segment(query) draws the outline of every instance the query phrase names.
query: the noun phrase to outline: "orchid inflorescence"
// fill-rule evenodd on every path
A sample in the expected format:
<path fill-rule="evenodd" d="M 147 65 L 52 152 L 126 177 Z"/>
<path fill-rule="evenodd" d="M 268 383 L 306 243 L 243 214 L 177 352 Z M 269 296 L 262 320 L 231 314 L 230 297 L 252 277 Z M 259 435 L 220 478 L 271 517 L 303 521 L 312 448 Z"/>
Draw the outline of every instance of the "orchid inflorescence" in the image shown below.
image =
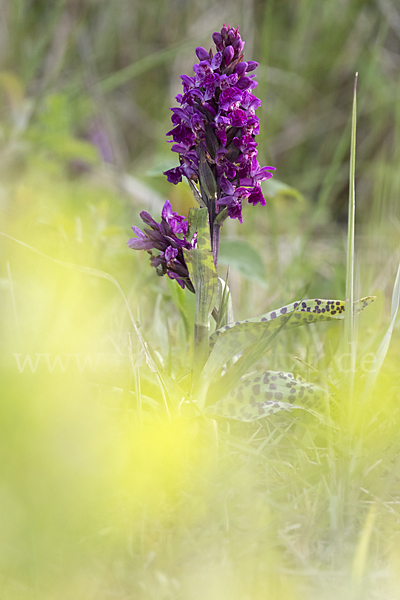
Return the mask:
<path fill-rule="evenodd" d="M 182 174 L 200 186 L 201 196 L 207 206 L 210 200 L 204 198 L 205 187 L 211 187 L 202 172 L 201 163 L 204 158 L 211 171 L 217 198 L 216 203 L 218 207 L 227 207 L 228 216 L 242 221 L 242 201 L 246 198 L 254 205 L 258 203 L 266 204 L 260 188 L 261 181 L 271 178 L 273 167 L 260 167 L 257 158 L 257 144 L 253 137 L 259 133 L 259 120 L 255 112 L 262 102 L 250 92 L 258 85 L 251 74 L 259 64 L 253 61 L 243 62 L 243 44 L 238 29 L 224 27 L 212 36 L 217 49 L 215 54 L 200 47 L 195 50 L 200 62 L 194 65 L 195 77 L 182 76 L 184 93 L 175 97 L 181 107 L 172 108 L 172 121 L 175 126 L 167 135 L 172 135 L 173 141 L 172 151 L 179 153 L 180 166 L 165 172 L 169 181 L 175 184 L 182 181 Z"/>
<path fill-rule="evenodd" d="M 171 109 L 174 128 L 166 134 L 173 137 L 172 151 L 179 154 L 180 165 L 164 173 L 172 184 L 176 184 L 186 177 L 200 206 L 208 209 L 211 244 L 215 265 L 218 259 L 219 230 L 226 217 L 237 218 L 242 222 L 242 203 L 247 199 L 250 204 L 266 204 L 260 185 L 262 181 L 270 178 L 275 167 L 260 167 L 257 158 L 257 144 L 254 138 L 259 132 L 259 120 L 255 112 L 262 102 L 250 92 L 257 86 L 254 72 L 259 64 L 253 61 L 243 62 L 244 44 L 237 29 L 224 26 L 212 36 L 217 50 L 208 52 L 202 47 L 196 48 L 196 54 L 200 62 L 194 65 L 194 77 L 182 75 L 183 93 L 175 96 L 180 106 Z M 145 249 L 151 253 L 151 263 L 161 276 L 165 273 L 193 291 L 184 258 L 182 248 L 194 248 L 196 241 L 195 235 L 190 243 L 186 241 L 187 222 L 172 211 L 169 201 L 164 204 L 161 224 L 156 223 L 148 213 L 142 211 L 141 218 L 150 228 L 142 231 L 136 227 L 132 227 L 138 238 L 129 240 L 128 245 L 134 249 Z M 153 256 L 152 249 L 161 250 L 161 255 Z M 182 234 L 184 239 L 179 239 L 176 234 Z"/>
<path fill-rule="evenodd" d="M 176 212 L 173 212 L 170 202 L 167 200 L 164 205 L 162 212 L 161 224 L 157 223 L 147 211 L 142 211 L 140 215 L 145 224 L 150 228 L 143 231 L 134 226 L 132 229 L 138 238 L 132 238 L 127 242 L 130 248 L 138 250 L 146 250 L 150 252 L 151 256 L 151 265 L 156 268 L 158 274 L 161 276 L 167 273 L 170 278 L 176 280 L 183 289 L 186 285 L 190 291 L 194 292 L 194 290 L 189 277 L 189 273 L 183 255 L 183 248 L 190 249 L 194 248 L 196 243 L 196 236 L 195 234 L 190 242 L 186 240 L 186 234 L 188 230 L 188 223 L 183 216 L 179 216 Z M 159 250 L 160 254 L 156 256 L 152 256 L 151 249 Z M 177 234 L 183 235 L 183 239 L 180 239 Z"/>

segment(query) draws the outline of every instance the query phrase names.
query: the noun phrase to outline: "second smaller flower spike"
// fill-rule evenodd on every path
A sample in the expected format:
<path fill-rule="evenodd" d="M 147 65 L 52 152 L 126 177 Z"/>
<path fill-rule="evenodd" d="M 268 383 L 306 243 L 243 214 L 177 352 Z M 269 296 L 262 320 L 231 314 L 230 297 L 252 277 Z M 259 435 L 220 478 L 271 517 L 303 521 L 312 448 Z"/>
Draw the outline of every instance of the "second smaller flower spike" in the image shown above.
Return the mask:
<path fill-rule="evenodd" d="M 258 65 L 255 61 L 244 62 L 243 43 L 238 30 L 224 25 L 220 31 L 213 34 L 215 49 L 208 51 L 201 47 L 196 48 L 196 55 L 200 62 L 193 66 L 194 76 L 182 75 L 183 93 L 175 97 L 180 107 L 172 108 L 173 129 L 166 134 L 172 136 L 172 150 L 178 154 L 180 165 L 164 173 L 172 184 L 178 184 L 184 175 L 192 184 L 199 187 L 199 195 L 208 204 L 215 201 L 215 214 L 226 207 L 229 217 L 239 219 L 242 223 L 242 203 L 246 198 L 250 204 L 266 204 L 260 186 L 262 181 L 270 178 L 275 167 L 260 167 L 257 158 L 257 144 L 254 137 L 259 133 L 259 120 L 255 112 L 262 102 L 251 92 L 257 85 L 254 72 Z M 209 168 L 201 168 L 199 157 L 205 157 Z M 210 197 L 210 189 L 216 190 L 216 194 Z M 214 184 L 210 186 L 210 172 Z M 206 172 L 209 181 L 203 180 Z"/>
<path fill-rule="evenodd" d="M 186 235 L 188 230 L 188 223 L 183 216 L 179 215 L 173 211 L 170 203 L 167 199 L 163 207 L 162 212 L 161 224 L 156 222 L 149 213 L 142 211 L 140 214 L 142 221 L 150 228 L 143 231 L 133 225 L 132 229 L 137 237 L 129 240 L 128 245 L 131 249 L 140 250 L 147 250 L 151 257 L 150 261 L 152 266 L 156 268 L 157 272 L 160 276 L 167 274 L 171 279 L 175 279 L 182 288 L 187 287 L 190 291 L 194 292 L 194 288 L 189 276 L 189 272 L 183 254 L 183 248 L 190 249 L 194 248 L 196 244 L 196 235 L 189 243 L 186 239 Z M 159 254 L 153 254 L 153 250 L 159 251 Z M 177 236 L 182 235 L 183 239 Z"/>

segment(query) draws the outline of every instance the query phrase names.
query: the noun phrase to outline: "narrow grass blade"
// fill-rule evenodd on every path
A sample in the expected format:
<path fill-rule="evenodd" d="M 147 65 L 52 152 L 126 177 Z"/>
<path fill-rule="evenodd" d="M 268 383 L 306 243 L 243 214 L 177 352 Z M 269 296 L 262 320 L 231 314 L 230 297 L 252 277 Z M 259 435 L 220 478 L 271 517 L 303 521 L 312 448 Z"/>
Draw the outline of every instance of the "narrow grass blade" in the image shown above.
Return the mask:
<path fill-rule="evenodd" d="M 355 553 L 352 566 L 352 584 L 357 588 L 361 585 L 367 564 L 368 554 L 372 534 L 377 514 L 377 509 L 376 504 L 372 504 L 364 524 Z"/>
<path fill-rule="evenodd" d="M 227 325 L 228 323 L 233 321 L 233 313 L 232 300 L 228 284 L 228 280 L 229 270 L 225 281 L 221 278 L 219 278 L 218 287 L 218 306 L 216 310 L 214 309 L 213 313 L 216 323 L 216 330 Z"/>
<path fill-rule="evenodd" d="M 346 298 L 345 321 L 345 337 L 346 351 L 351 353 L 351 365 L 346 382 L 346 391 L 350 398 L 354 387 L 354 378 L 356 358 L 355 335 L 355 323 L 353 307 L 354 297 L 354 261 L 355 247 L 354 243 L 355 229 L 355 169 L 356 147 L 357 93 L 357 85 L 358 73 L 356 73 L 354 87 L 352 114 L 351 139 L 349 186 L 348 221 L 347 251 L 346 270 L 346 289 L 345 294 Z"/>
<path fill-rule="evenodd" d="M 374 360 L 371 366 L 370 371 L 364 390 L 364 398 L 368 398 L 374 387 L 379 373 L 387 353 L 390 343 L 396 318 L 398 313 L 400 302 L 400 265 L 399 263 L 392 296 L 391 313 L 391 321 L 388 330 L 383 338 L 375 356 Z"/>

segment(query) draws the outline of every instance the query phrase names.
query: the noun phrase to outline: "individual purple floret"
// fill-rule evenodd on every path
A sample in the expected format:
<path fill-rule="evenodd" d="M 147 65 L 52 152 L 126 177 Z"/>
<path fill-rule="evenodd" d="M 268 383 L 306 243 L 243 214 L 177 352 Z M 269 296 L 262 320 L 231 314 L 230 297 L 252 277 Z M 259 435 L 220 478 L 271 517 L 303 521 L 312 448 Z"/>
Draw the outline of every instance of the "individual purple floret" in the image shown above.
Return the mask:
<path fill-rule="evenodd" d="M 186 236 L 188 229 L 188 223 L 183 216 L 179 216 L 176 212 L 173 212 L 170 202 L 167 200 L 164 205 L 160 224 L 153 219 L 150 214 L 144 211 L 140 213 L 141 218 L 148 227 L 142 231 L 133 225 L 132 229 L 137 237 L 129 239 L 128 246 L 133 249 L 148 251 L 151 257 L 150 261 L 152 266 L 156 268 L 157 274 L 161 276 L 167 274 L 171 279 L 175 279 L 182 288 L 187 287 L 190 291 L 194 292 L 194 288 L 190 279 L 182 248 L 190 249 L 194 248 L 196 244 L 196 237 L 194 236 L 190 243 L 186 240 Z M 153 249 L 160 251 L 160 254 L 153 255 Z M 178 235 L 183 235 L 183 239 L 179 239 Z"/>
<path fill-rule="evenodd" d="M 247 198 L 249 203 L 266 205 L 259 185 L 262 181 L 270 178 L 275 167 L 260 167 L 257 158 L 257 143 L 253 140 L 259 132 L 259 120 L 254 111 L 262 104 L 251 92 L 258 85 L 253 72 L 259 64 L 253 61 L 243 62 L 243 43 L 238 30 L 224 26 L 221 31 L 213 34 L 216 52 L 199 47 L 195 51 L 200 62 L 194 65 L 194 77 L 182 75 L 183 93 L 175 97 L 180 106 L 171 109 L 174 128 L 166 134 L 173 137 L 172 151 L 179 154 L 180 165 L 165 172 L 169 182 L 176 184 L 181 181 L 183 175 L 199 188 L 200 196 L 214 218 L 222 209 L 227 208 L 228 216 L 242 221 L 242 201 Z M 215 196 L 210 198 L 210 189 L 216 190 Z M 215 180 L 210 187 L 210 176 Z"/>

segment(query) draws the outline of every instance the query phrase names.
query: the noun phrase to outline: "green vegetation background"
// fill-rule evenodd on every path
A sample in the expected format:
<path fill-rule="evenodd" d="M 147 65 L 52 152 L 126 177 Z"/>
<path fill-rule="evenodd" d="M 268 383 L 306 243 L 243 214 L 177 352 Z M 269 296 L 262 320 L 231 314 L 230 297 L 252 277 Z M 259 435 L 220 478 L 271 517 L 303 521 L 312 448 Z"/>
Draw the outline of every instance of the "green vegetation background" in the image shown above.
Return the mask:
<path fill-rule="evenodd" d="M 240 27 L 247 59 L 259 61 L 257 95 L 262 99 L 259 162 L 277 167 L 275 178 L 264 189 L 268 206 L 245 208 L 243 225 L 227 223 L 222 234 L 220 274 L 228 264 L 236 318 L 247 318 L 303 297 L 344 298 L 346 229 L 352 92 L 355 71 L 359 72 L 357 140 L 357 297 L 375 293 L 377 301 L 360 319 L 356 390 L 364 387 L 369 353 L 375 352 L 390 322 L 390 299 L 399 258 L 400 138 L 400 9 L 393 0 L 233 0 L 229 2 L 130 0 L 0 0 L 0 231 L 10 237 L 0 236 L 0 532 L 0 588 L 2 599 L 81 600 L 109 598 L 207 600 L 398 598 L 399 585 L 399 330 L 397 324 L 377 390 L 369 400 L 359 392 L 351 409 L 340 407 L 337 421 L 326 426 L 307 418 L 265 420 L 258 425 L 205 422 L 180 415 L 165 422 L 159 388 L 134 335 L 121 294 L 113 283 L 54 261 L 62 261 L 109 273 L 121 286 L 173 397 L 173 380 L 184 380 L 190 366 L 191 335 L 181 318 L 190 319 L 194 299 L 155 275 L 146 255 L 130 251 L 125 244 L 143 209 L 158 215 L 166 198 L 184 215 L 194 203 L 187 185 L 171 186 L 160 172 L 177 164 L 165 138 L 182 73 L 191 74 L 195 46 L 211 47 L 211 34 L 225 23 Z M 312 381 L 325 376 L 336 384 L 342 379 L 339 324 L 281 335 L 261 366 L 297 372 Z"/>

